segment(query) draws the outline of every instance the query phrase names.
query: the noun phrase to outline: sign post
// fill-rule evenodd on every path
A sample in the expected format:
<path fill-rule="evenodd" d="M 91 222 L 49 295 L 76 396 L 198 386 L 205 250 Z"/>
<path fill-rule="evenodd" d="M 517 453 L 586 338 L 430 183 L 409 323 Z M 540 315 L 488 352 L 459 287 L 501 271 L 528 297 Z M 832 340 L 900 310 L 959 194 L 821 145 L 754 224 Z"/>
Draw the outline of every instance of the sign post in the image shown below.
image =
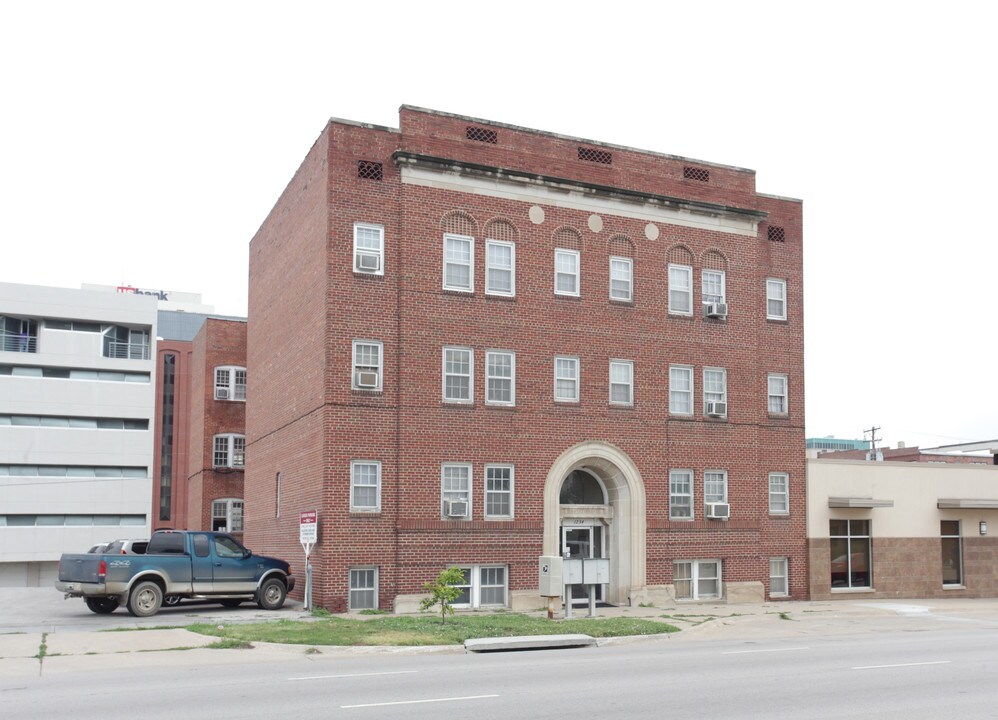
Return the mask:
<path fill-rule="evenodd" d="M 306 610 L 312 610 L 312 569 L 310 561 L 311 546 L 317 542 L 318 534 L 317 511 L 300 511 L 300 541 L 305 553 L 305 570 L 306 568 L 304 599 L 304 606 Z"/>

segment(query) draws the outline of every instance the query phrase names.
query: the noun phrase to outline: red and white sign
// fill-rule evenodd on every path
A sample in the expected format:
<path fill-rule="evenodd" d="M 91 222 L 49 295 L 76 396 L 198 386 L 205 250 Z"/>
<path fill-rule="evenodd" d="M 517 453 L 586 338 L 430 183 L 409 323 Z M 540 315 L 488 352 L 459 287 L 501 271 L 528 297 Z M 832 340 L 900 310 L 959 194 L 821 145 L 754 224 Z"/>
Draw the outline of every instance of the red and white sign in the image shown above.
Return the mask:
<path fill-rule="evenodd" d="M 317 511 L 304 511 L 300 513 L 300 542 L 303 544 L 313 544 L 317 542 L 318 529 L 317 516 Z"/>

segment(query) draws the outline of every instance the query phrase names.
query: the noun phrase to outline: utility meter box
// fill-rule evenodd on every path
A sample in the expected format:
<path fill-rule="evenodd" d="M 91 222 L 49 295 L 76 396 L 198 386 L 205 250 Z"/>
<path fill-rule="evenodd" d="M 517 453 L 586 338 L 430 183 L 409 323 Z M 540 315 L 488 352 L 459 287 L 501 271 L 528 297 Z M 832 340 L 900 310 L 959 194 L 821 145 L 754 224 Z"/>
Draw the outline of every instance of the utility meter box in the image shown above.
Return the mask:
<path fill-rule="evenodd" d="M 549 597 L 561 596 L 564 592 L 563 569 L 563 559 L 559 556 L 539 556 L 539 595 Z"/>

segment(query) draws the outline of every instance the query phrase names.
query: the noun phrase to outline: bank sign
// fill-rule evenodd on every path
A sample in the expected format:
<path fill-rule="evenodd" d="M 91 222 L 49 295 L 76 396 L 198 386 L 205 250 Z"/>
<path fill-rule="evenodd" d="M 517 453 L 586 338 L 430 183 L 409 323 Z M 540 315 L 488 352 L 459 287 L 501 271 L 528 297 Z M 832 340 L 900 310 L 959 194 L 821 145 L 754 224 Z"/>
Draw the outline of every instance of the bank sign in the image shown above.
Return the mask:
<path fill-rule="evenodd" d="M 131 286 L 117 286 L 116 290 L 119 293 L 127 294 L 146 295 L 153 296 L 160 300 L 165 301 L 169 301 L 169 296 L 167 291 L 159 290 L 147 290 L 141 289 Z"/>

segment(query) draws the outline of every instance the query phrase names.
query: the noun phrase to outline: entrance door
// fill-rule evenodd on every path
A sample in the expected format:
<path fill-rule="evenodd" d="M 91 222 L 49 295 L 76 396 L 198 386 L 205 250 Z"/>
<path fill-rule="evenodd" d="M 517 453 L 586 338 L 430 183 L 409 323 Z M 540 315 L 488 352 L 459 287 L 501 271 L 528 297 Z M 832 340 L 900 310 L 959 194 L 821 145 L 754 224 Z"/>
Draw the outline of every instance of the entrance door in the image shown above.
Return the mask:
<path fill-rule="evenodd" d="M 603 525 L 564 525 L 562 528 L 560 549 L 563 557 L 566 547 L 569 551 L 568 558 L 606 558 L 603 537 Z M 586 605 L 588 601 L 587 587 L 582 585 L 571 585 L 572 605 Z M 596 585 L 596 601 L 604 601 L 604 585 Z"/>

